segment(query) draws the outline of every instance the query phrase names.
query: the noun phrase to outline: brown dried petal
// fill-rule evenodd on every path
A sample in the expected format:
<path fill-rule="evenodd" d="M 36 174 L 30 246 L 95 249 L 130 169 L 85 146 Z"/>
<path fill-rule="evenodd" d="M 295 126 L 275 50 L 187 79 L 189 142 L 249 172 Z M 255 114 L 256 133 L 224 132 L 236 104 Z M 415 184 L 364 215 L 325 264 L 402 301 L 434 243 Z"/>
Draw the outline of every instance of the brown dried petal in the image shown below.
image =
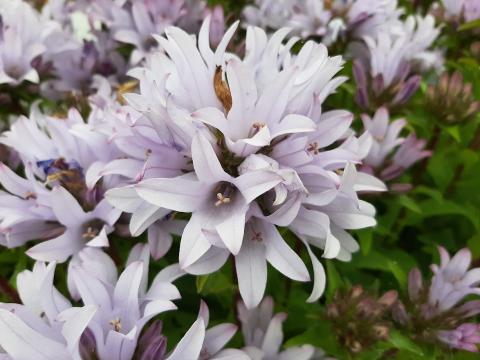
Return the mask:
<path fill-rule="evenodd" d="M 222 104 L 227 114 L 229 112 L 232 106 L 232 96 L 228 85 L 223 79 L 222 75 L 223 75 L 221 66 L 217 66 L 214 77 L 214 89 L 217 97 Z"/>
<path fill-rule="evenodd" d="M 126 101 L 123 95 L 129 93 L 133 92 L 138 86 L 140 81 L 136 80 L 132 80 L 122 84 L 118 87 L 117 94 L 117 100 L 120 104 L 125 105 Z"/>

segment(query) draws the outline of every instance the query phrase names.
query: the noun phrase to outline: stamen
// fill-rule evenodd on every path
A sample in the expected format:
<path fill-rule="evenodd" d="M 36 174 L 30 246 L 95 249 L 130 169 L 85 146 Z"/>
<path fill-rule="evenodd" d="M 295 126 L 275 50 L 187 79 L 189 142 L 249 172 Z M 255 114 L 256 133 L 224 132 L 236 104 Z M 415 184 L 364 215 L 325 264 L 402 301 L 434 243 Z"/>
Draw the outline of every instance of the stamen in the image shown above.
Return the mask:
<path fill-rule="evenodd" d="M 320 149 L 318 143 L 316 142 L 312 142 L 314 143 L 310 143 L 307 149 L 308 152 L 313 152 L 314 155 L 318 155 L 320 153 Z"/>
<path fill-rule="evenodd" d="M 88 227 L 86 232 L 82 235 L 82 238 L 87 239 L 92 239 L 96 237 L 98 235 L 99 231 L 96 229 L 91 228 L 93 227 Z"/>
<path fill-rule="evenodd" d="M 221 193 L 217 193 L 216 196 L 218 200 L 219 201 L 215 202 L 215 206 L 217 206 L 217 207 L 221 205 L 230 203 L 231 199 L 230 198 L 225 196 Z"/>
<path fill-rule="evenodd" d="M 252 128 L 250 132 L 249 137 L 252 137 L 257 134 L 260 130 L 266 126 L 266 124 L 264 123 L 259 122 L 255 122 L 252 126 Z"/>
<path fill-rule="evenodd" d="M 115 331 L 118 332 L 120 332 L 122 330 L 122 326 L 121 321 L 118 317 L 117 319 L 112 320 L 108 323 L 113 326 Z"/>
<path fill-rule="evenodd" d="M 51 182 L 62 180 L 62 179 L 67 177 L 71 177 L 75 176 L 75 171 L 73 170 L 65 170 L 63 171 L 59 171 L 55 173 L 51 174 L 47 176 L 47 183 L 53 183 Z"/>
<path fill-rule="evenodd" d="M 117 91 L 117 99 L 122 105 L 126 105 L 126 101 L 123 95 L 129 93 L 134 92 L 134 91 L 138 86 L 140 81 L 136 80 L 131 80 L 133 81 L 128 81 L 120 85 Z"/>
<path fill-rule="evenodd" d="M 256 241 L 259 242 L 263 241 L 262 233 L 260 232 L 255 232 L 251 239 L 252 241 Z"/>
<path fill-rule="evenodd" d="M 26 200 L 35 199 L 37 198 L 37 196 L 34 192 L 30 191 L 27 191 L 26 195 L 25 193 L 25 198 Z"/>

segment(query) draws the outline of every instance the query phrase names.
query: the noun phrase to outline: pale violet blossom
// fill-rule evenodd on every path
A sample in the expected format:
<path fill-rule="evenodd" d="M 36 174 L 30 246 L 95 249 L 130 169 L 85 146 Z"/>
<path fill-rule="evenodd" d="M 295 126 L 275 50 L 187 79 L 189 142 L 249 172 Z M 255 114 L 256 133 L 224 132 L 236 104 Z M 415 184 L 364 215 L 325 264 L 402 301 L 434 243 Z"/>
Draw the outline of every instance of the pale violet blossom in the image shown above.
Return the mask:
<path fill-rule="evenodd" d="M 450 347 L 455 349 L 466 350 L 472 352 L 478 352 L 478 344 L 480 344 L 480 325 L 471 323 L 465 323 L 453 330 L 445 330 L 439 331 L 438 336 L 439 340 L 446 344 Z"/>
<path fill-rule="evenodd" d="M 0 84 L 8 84 L 17 85 L 26 80 L 35 83 L 39 83 L 39 75 L 33 64 L 41 55 L 47 51 L 47 46 L 46 39 L 55 28 L 55 24 L 43 20 L 38 12 L 29 4 L 21 0 L 12 0 L 0 2 Z"/>
<path fill-rule="evenodd" d="M 267 297 L 255 308 L 248 310 L 242 302 L 237 303 L 238 312 L 238 316 L 241 323 L 241 327 L 245 345 L 244 350 L 250 356 L 252 360 L 287 360 L 291 359 L 304 360 L 310 360 L 314 358 L 315 348 L 310 345 L 305 345 L 298 347 L 290 347 L 284 350 L 282 348 L 284 338 L 282 326 L 287 317 L 287 313 L 281 313 L 273 314 L 273 298 Z"/>
<path fill-rule="evenodd" d="M 401 137 L 401 133 L 406 125 L 406 121 L 402 119 L 391 121 L 387 107 L 380 107 L 372 118 L 365 114 L 361 115 L 365 131 L 371 134 L 373 140 L 369 153 L 363 162 L 362 171 L 373 174 L 386 181 L 392 180 L 400 176 L 409 168 L 419 161 L 431 156 L 431 151 L 425 150 L 426 142 L 417 138 L 415 134 L 411 134 L 406 138 Z M 392 187 L 398 187 L 398 183 Z"/>
<path fill-rule="evenodd" d="M 473 21 L 480 18 L 480 3 L 476 0 L 441 0 L 438 5 L 440 4 L 444 11 L 444 15 L 447 20 L 452 20 L 458 22 L 464 21 L 467 22 Z"/>
<path fill-rule="evenodd" d="M 480 301 L 478 297 L 480 293 L 480 268 L 474 268 L 470 269 L 472 257 L 470 250 L 466 248 L 458 251 L 452 258 L 444 247 L 439 247 L 440 259 L 440 264 L 431 264 L 433 275 L 430 282 L 426 285 L 418 268 L 412 269 L 409 274 L 408 283 L 408 298 L 405 303 L 399 302 L 393 312 L 394 318 L 400 324 L 406 326 L 421 326 L 424 330 L 421 336 L 431 340 L 435 340 L 451 348 L 477 352 L 480 339 L 479 324 L 474 322 L 467 322 L 480 313 Z"/>
<path fill-rule="evenodd" d="M 52 359 L 71 359 L 80 360 L 80 339 L 85 330 L 96 314 L 98 305 L 89 305 L 82 307 L 72 307 L 71 303 L 53 286 L 55 263 L 46 264 L 37 262 L 34 266 L 32 271 L 26 270 L 19 274 L 17 280 L 18 291 L 23 304 L 0 304 L 0 355 L 6 359 L 37 359 L 41 360 Z"/>
<path fill-rule="evenodd" d="M 117 156 L 117 150 L 109 144 L 106 136 L 92 131 L 95 112 L 86 124 L 77 111 L 71 110 L 63 120 L 42 114 L 34 107 L 30 118 L 21 117 L 11 126 L 10 130 L 3 133 L 0 142 L 12 148 L 18 153 L 24 164 L 26 178 L 21 178 L 3 164 L 0 169 L 0 180 L 6 191 L 2 195 L 0 210 L 2 243 L 9 247 L 19 246 L 30 240 L 46 240 L 30 249 L 28 254 L 38 260 L 63 262 L 70 256 L 77 253 L 86 246 L 103 247 L 108 245 L 107 235 L 113 231 L 113 227 L 121 213 L 102 198 L 105 189 L 116 183 L 114 178 L 110 183 L 106 177 L 101 187 L 89 188 L 86 183 L 90 168 L 100 161 L 109 161 Z M 36 235 L 31 226 L 36 226 L 38 230 Z"/>
<path fill-rule="evenodd" d="M 234 254 L 241 295 L 249 307 L 257 305 L 263 297 L 266 281 L 266 261 L 294 280 L 307 281 L 311 278 L 299 256 L 285 243 L 276 226 L 290 227 L 307 247 L 314 266 L 315 284 L 311 302 L 323 293 L 325 275 L 322 267 L 309 245 L 325 250 L 324 257 L 349 260 L 352 252 L 359 250 L 356 241 L 345 230 L 373 226 L 375 210 L 371 205 L 358 199 L 357 191 L 385 191 L 383 183 L 366 174 L 356 172 L 355 167 L 368 153 L 372 140 L 368 133 L 358 138 L 349 131 L 352 115 L 345 111 L 321 112 L 321 103 L 346 79 L 334 76 L 344 63 L 340 57 L 329 58 L 325 47 L 309 40 L 295 57 L 288 51 L 295 41 L 281 45 L 289 30 L 281 29 L 269 39 L 262 29 L 247 28 L 246 55 L 242 60 L 227 52 L 226 48 L 238 25 L 233 24 L 215 51 L 209 47 L 209 19 L 200 30 L 198 41 L 179 28 L 167 28 L 164 37 L 155 36 L 164 52 L 154 53 L 145 67 L 132 70 L 131 75 L 140 80 L 140 93 L 123 95 L 131 107 L 135 131 L 123 139 L 124 143 L 134 143 L 149 131 L 150 146 L 147 153 L 138 153 L 148 162 L 150 157 L 169 158 L 167 170 L 163 164 L 155 173 L 135 179 L 130 186 L 110 190 L 106 195 L 115 206 L 134 215 L 136 230 L 161 219 L 172 211 L 192 213 L 181 239 L 179 261 L 183 269 L 194 274 L 208 274 L 222 266 L 230 254 Z"/>
<path fill-rule="evenodd" d="M 382 170 L 381 174 L 381 178 L 385 180 L 390 180 L 399 176 L 409 168 L 419 161 L 429 157 L 432 155 L 432 151 L 425 149 L 426 145 L 426 141 L 423 139 L 418 139 L 415 134 L 410 134 L 395 153 L 389 166 Z"/>
<path fill-rule="evenodd" d="M 220 6 L 213 9 L 208 8 L 206 1 L 178 0 L 163 1 L 129 0 L 115 1 L 105 0 L 95 1 L 89 0 L 83 8 L 90 18 L 92 23 L 100 23 L 107 27 L 111 37 L 120 42 L 133 45 L 134 49 L 131 55 L 131 63 L 136 64 L 146 57 L 151 48 L 156 46 L 152 34 L 163 34 L 167 26 L 176 25 L 190 32 L 197 32 L 205 16 L 212 15 L 217 29 L 216 34 L 223 31 L 224 23 L 223 10 Z M 218 40 L 218 35 L 212 34 L 212 40 Z"/>
<path fill-rule="evenodd" d="M 372 146 L 369 153 L 364 161 L 364 165 L 365 165 L 375 168 L 380 167 L 385 161 L 388 155 L 396 148 L 401 145 L 404 139 L 399 136 L 406 123 L 405 119 L 400 119 L 390 122 L 388 109 L 383 107 L 377 110 L 373 118 L 371 118 L 365 114 L 361 116 L 365 130 L 369 132 L 372 136 L 373 140 Z"/>
<path fill-rule="evenodd" d="M 84 304 L 88 306 L 96 306 L 98 310 L 88 325 L 95 341 L 95 351 L 99 358 L 108 358 L 121 360 L 133 358 L 141 331 L 150 319 L 163 312 L 177 309 L 172 301 L 181 298 L 178 289 L 170 283 L 181 275 L 174 265 L 161 271 L 157 274 L 150 287 L 148 285 L 149 252 L 147 247 L 138 244 L 131 252 L 125 270 L 117 277 L 116 267 L 111 260 L 104 256 L 96 256 L 92 259 L 91 253 L 71 266 L 72 283 Z"/>
<path fill-rule="evenodd" d="M 248 360 L 252 359 L 247 354 L 240 350 L 234 349 L 223 349 L 226 345 L 235 334 L 237 330 L 237 325 L 225 323 L 208 328 L 209 320 L 209 310 L 206 304 L 202 300 L 198 318 L 165 360 L 182 360 L 186 359 L 213 360 L 229 359 L 234 360 Z"/>
<path fill-rule="evenodd" d="M 305 38 L 311 36 L 320 36 L 327 46 L 339 40 L 360 39 L 365 36 L 376 36 L 379 32 L 394 31 L 401 26 L 400 16 L 404 11 L 398 8 L 397 0 L 337 0 L 333 1 L 301 0 L 256 0 L 253 5 L 246 6 L 243 12 L 243 16 L 247 24 L 254 25 L 273 30 L 277 30 L 286 26 L 291 27 L 295 34 Z"/>
<path fill-rule="evenodd" d="M 422 73 L 433 68 L 438 69 L 442 67 L 442 54 L 431 49 L 433 43 L 439 35 L 440 29 L 436 27 L 433 16 L 427 15 L 426 17 L 416 16 L 409 16 L 402 25 L 400 32 L 382 32 L 374 36 L 365 36 L 362 42 L 353 43 L 350 50 L 354 59 L 354 75 L 357 85 L 356 101 L 364 109 L 376 109 L 380 107 L 389 105 L 393 107 L 405 104 L 417 90 L 420 85 Z"/>

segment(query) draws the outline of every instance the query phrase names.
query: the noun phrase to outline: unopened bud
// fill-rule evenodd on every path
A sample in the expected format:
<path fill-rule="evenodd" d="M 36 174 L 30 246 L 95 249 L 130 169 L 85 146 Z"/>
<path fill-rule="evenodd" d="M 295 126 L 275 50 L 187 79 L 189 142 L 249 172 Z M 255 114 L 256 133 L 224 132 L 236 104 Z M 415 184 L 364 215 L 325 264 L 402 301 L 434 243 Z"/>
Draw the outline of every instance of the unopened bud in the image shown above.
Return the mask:
<path fill-rule="evenodd" d="M 364 291 L 362 287 L 363 286 L 357 285 L 353 287 L 352 287 L 350 291 L 350 298 L 352 299 L 356 299 L 360 297 L 364 292 Z"/>
<path fill-rule="evenodd" d="M 331 319 L 334 319 L 339 317 L 339 312 L 338 307 L 334 304 L 329 304 L 327 307 L 327 317 Z"/>
<path fill-rule="evenodd" d="M 373 328 L 374 333 L 376 338 L 379 340 L 384 340 L 388 339 L 389 335 L 389 327 L 386 325 L 374 325 Z"/>
<path fill-rule="evenodd" d="M 388 308 L 392 306 L 398 299 L 398 292 L 394 290 L 389 290 L 391 291 L 386 292 L 378 301 L 379 304 L 383 306 Z"/>

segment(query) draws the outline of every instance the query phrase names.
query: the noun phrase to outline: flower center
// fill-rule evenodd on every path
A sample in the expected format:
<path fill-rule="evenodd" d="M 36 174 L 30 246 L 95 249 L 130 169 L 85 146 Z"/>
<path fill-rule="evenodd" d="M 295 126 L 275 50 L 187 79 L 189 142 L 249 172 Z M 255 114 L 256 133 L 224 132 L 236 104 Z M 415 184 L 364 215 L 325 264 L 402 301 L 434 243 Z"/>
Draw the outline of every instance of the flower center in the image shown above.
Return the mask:
<path fill-rule="evenodd" d="M 220 183 L 216 190 L 215 194 L 216 194 L 214 205 L 217 207 L 231 203 L 235 191 L 235 187 L 230 183 L 226 182 L 221 182 L 223 183 Z"/>
<path fill-rule="evenodd" d="M 314 154 L 314 155 L 318 155 L 320 153 L 320 149 L 318 143 L 316 142 L 311 142 L 307 148 L 307 151 Z"/>
<path fill-rule="evenodd" d="M 121 319 L 119 318 L 117 318 L 110 321 L 109 324 L 113 326 L 113 327 L 116 332 L 120 332 L 122 329 Z"/>
<path fill-rule="evenodd" d="M 253 137 L 255 135 L 267 125 L 264 123 L 259 122 L 255 122 L 252 126 L 252 129 L 250 131 L 249 137 Z"/>
<path fill-rule="evenodd" d="M 100 232 L 104 225 L 103 221 L 99 219 L 95 219 L 91 221 L 84 224 L 83 229 L 82 238 L 88 241 L 93 239 L 98 236 Z"/>
<path fill-rule="evenodd" d="M 82 238 L 91 240 L 97 236 L 99 232 L 97 229 L 93 229 L 92 227 L 88 227 L 86 232 L 83 235 L 82 233 Z"/>
<path fill-rule="evenodd" d="M 251 238 L 252 241 L 256 241 L 259 242 L 263 241 L 262 233 L 260 232 L 254 232 L 253 236 Z"/>
<path fill-rule="evenodd" d="M 27 191 L 27 192 L 24 197 L 26 201 L 27 200 L 32 200 L 33 198 L 33 200 L 37 199 L 37 195 L 33 192 L 31 191 Z"/>

